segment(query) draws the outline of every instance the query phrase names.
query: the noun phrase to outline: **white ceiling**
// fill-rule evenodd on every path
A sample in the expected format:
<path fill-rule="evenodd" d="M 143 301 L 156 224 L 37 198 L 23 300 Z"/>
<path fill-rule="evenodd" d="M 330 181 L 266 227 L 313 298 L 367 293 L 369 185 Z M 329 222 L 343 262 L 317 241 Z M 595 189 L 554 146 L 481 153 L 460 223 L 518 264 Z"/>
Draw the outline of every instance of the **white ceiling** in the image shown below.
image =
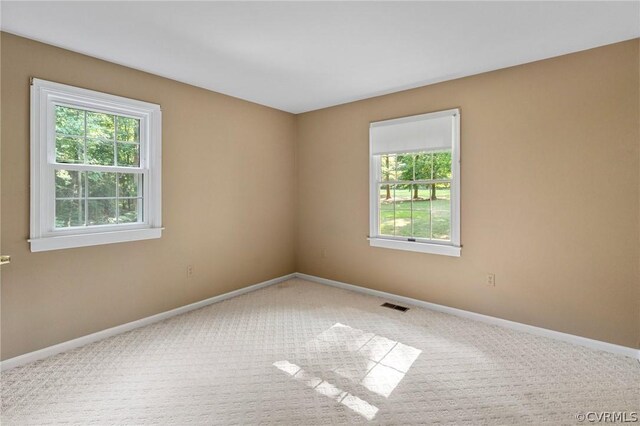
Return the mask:
<path fill-rule="evenodd" d="M 5 31 L 286 111 L 297 113 L 569 53 L 640 36 L 640 2 L 196 2 L 1 2 L 1 27 Z"/>

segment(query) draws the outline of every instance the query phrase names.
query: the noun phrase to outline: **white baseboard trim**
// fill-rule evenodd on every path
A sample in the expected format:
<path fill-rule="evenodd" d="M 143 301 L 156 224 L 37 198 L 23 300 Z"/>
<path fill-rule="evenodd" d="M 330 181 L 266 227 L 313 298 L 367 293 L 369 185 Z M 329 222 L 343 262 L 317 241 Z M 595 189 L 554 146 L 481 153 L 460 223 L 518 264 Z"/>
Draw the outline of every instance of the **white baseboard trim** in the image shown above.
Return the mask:
<path fill-rule="evenodd" d="M 222 301 L 278 283 L 297 277 L 295 273 L 282 276 L 252 285 L 177 308 L 117 326 L 48 347 L 5 360 L 0 363 L 0 371 L 6 370 L 42 359 L 56 354 L 74 349 L 100 340 L 160 321 Z"/>
<path fill-rule="evenodd" d="M 141 327 L 178 315 L 291 279 L 296 278 L 353 291 L 424 308 L 486 323 L 550 338 L 633 358 L 640 360 L 640 350 L 538 327 L 459 309 L 385 292 L 302 273 L 292 273 L 197 302 L 117 326 L 12 358 L 0 362 L 0 371 L 6 370 L 36 361 Z"/>
<path fill-rule="evenodd" d="M 295 273 L 296 277 L 301 279 L 379 297 L 385 299 L 392 300 L 432 310 L 478 321 L 511 329 L 521 331 L 562 341 L 594 349 L 634 358 L 640 360 L 640 350 L 633 348 L 596 340 L 512 321 L 464 310 L 437 304 L 381 291 L 306 274 L 302 273 Z"/>

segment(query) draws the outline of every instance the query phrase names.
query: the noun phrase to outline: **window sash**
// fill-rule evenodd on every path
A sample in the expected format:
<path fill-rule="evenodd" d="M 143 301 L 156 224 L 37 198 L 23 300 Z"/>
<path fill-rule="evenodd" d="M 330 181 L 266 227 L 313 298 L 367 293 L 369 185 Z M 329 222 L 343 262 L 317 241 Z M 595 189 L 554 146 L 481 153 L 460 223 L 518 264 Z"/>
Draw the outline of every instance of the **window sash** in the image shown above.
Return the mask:
<path fill-rule="evenodd" d="M 62 231 L 76 230 L 80 232 L 95 232 L 96 229 L 103 229 L 107 226 L 122 227 L 122 226 L 139 225 L 147 223 L 148 209 L 146 193 L 148 187 L 147 178 L 148 174 L 143 170 L 128 171 L 126 174 L 136 174 L 142 176 L 142 184 L 138 183 L 138 191 L 136 196 L 120 196 L 120 188 L 119 175 L 125 173 L 120 171 L 116 172 L 115 185 L 116 196 L 89 196 L 86 174 L 83 178 L 82 191 L 82 196 L 76 197 L 59 197 L 56 195 L 55 172 L 58 170 L 69 170 L 65 167 L 54 167 L 53 172 L 53 186 L 49 192 L 52 196 L 53 200 L 51 200 L 53 216 L 51 232 L 56 234 Z M 56 226 L 57 212 L 56 201 L 82 201 L 84 210 L 84 225 L 61 227 Z M 116 224 L 107 224 L 89 225 L 89 210 L 88 205 L 90 200 L 115 200 L 116 204 L 115 216 L 116 220 Z M 136 207 L 138 220 L 135 222 L 119 222 L 120 218 L 120 200 L 135 200 L 140 200 Z M 79 171 L 96 171 L 88 169 Z M 64 163 L 57 163 L 56 165 L 64 165 Z M 106 172 L 102 168 L 99 172 Z M 88 229 L 90 231 L 82 231 Z"/>
<path fill-rule="evenodd" d="M 149 124 L 149 120 L 146 114 L 136 114 L 132 112 L 126 112 L 119 108 L 101 108 L 94 106 L 89 106 L 86 101 L 68 101 L 52 99 L 47 101 L 47 157 L 47 163 L 59 165 L 61 164 L 85 167 L 105 167 L 135 169 L 148 169 Z M 87 140 L 101 141 L 105 143 L 113 143 L 115 147 L 119 143 L 135 145 L 139 145 L 139 166 L 118 166 L 116 158 L 117 153 L 114 148 L 114 165 L 95 165 L 84 163 L 60 163 L 56 161 L 56 136 L 66 136 L 56 132 L 56 106 L 60 106 L 90 112 L 106 114 L 135 119 L 140 121 L 138 138 L 137 142 L 117 140 L 117 129 L 114 129 L 114 139 L 96 138 L 90 138 L 86 136 L 86 121 L 85 124 L 85 133 L 82 135 L 65 135 L 69 137 L 82 138 L 85 145 L 85 161 L 86 159 L 86 144 Z"/>
<path fill-rule="evenodd" d="M 380 230 L 381 214 L 379 192 L 375 193 L 378 195 L 377 204 L 377 234 L 376 238 L 389 238 L 404 241 L 412 240 L 418 242 L 436 243 L 438 244 L 451 245 L 453 240 L 453 215 L 454 201 L 451 195 L 452 179 L 439 179 L 437 180 L 422 180 L 400 181 L 386 181 L 382 180 L 377 182 L 377 191 L 380 191 L 380 187 L 386 185 L 407 185 L 450 184 L 450 190 L 449 208 L 450 214 L 450 238 L 447 240 L 430 238 L 415 236 L 413 228 L 414 224 L 413 219 L 413 207 L 414 199 L 410 199 L 412 215 L 412 229 L 411 236 L 402 236 L 382 234 Z M 433 235 L 432 230 L 433 211 L 430 207 L 430 235 Z M 394 217 L 396 209 L 394 204 Z M 410 187 L 409 191 L 414 190 Z"/>

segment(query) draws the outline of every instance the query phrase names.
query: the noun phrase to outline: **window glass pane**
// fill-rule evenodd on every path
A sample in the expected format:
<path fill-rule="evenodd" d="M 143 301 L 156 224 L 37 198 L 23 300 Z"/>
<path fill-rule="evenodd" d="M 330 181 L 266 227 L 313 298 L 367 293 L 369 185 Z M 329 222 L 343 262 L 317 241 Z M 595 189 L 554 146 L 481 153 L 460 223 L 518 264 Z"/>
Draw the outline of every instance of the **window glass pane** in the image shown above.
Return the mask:
<path fill-rule="evenodd" d="M 116 199 L 108 199 L 88 200 L 88 201 L 88 225 L 93 225 L 116 224 Z"/>
<path fill-rule="evenodd" d="M 405 180 L 409 181 L 414 179 L 414 154 L 397 154 L 396 159 L 396 168 L 397 180 Z"/>
<path fill-rule="evenodd" d="M 431 202 L 430 198 L 432 189 L 432 185 L 414 185 L 413 216 L 413 236 L 419 238 L 430 238 L 431 232 L 430 228 L 431 224 L 430 222 L 431 218 Z"/>
<path fill-rule="evenodd" d="M 87 140 L 87 164 L 104 165 L 114 165 L 114 142 L 107 142 L 99 140 Z"/>
<path fill-rule="evenodd" d="M 117 143 L 117 160 L 119 166 L 124 166 L 139 167 L 140 163 L 139 158 L 139 151 L 140 145 L 132 143 Z"/>
<path fill-rule="evenodd" d="M 138 222 L 142 220 L 141 215 L 142 199 L 119 199 L 119 214 L 118 223 L 127 223 Z"/>
<path fill-rule="evenodd" d="M 437 179 L 447 180 L 451 179 L 451 151 L 435 152 L 399 153 L 380 156 L 380 170 L 382 183 L 386 180 L 403 182 L 395 184 L 379 184 L 379 234 L 437 240 L 450 241 L 451 229 L 450 183 L 434 184 L 415 184 L 410 181 Z"/>
<path fill-rule="evenodd" d="M 84 202 L 81 198 L 76 200 L 56 200 L 55 205 L 55 228 L 63 228 L 79 226 L 84 226 L 85 215 L 84 212 Z"/>
<path fill-rule="evenodd" d="M 431 190 L 431 198 L 433 202 L 433 210 L 450 210 L 450 183 L 439 183 L 434 185 L 435 191 Z"/>
<path fill-rule="evenodd" d="M 432 178 L 432 161 L 433 157 L 432 153 L 418 153 L 415 157 L 415 180 L 428 180 Z"/>
<path fill-rule="evenodd" d="M 409 211 L 397 210 L 395 220 L 395 235 L 403 237 L 411 237 L 411 233 L 412 219 L 410 209 Z"/>
<path fill-rule="evenodd" d="M 396 185 L 394 204 L 395 206 L 395 236 L 403 236 L 410 237 L 411 235 L 412 219 L 412 199 L 413 191 L 411 185 Z"/>
<path fill-rule="evenodd" d="M 450 217 L 449 212 L 437 211 L 432 211 L 432 240 L 443 240 L 447 241 L 450 240 Z"/>
<path fill-rule="evenodd" d="M 443 240 L 450 240 L 451 236 L 451 214 L 450 191 L 450 184 L 439 184 L 435 185 L 435 192 L 436 198 L 432 200 L 432 239 Z"/>
<path fill-rule="evenodd" d="M 84 111 L 82 110 L 55 105 L 56 126 L 55 133 L 62 135 L 71 135 L 84 136 Z"/>
<path fill-rule="evenodd" d="M 83 183 L 82 181 L 84 172 L 63 170 L 56 170 L 55 173 L 56 198 L 80 198 L 83 196 L 82 189 Z"/>
<path fill-rule="evenodd" d="M 451 166 L 452 162 L 451 151 L 446 151 L 444 152 L 439 152 L 433 153 L 433 163 L 434 179 L 451 179 L 452 176 L 451 171 Z"/>
<path fill-rule="evenodd" d="M 140 121 L 138 119 L 130 118 L 126 117 L 116 116 L 117 128 L 117 141 L 139 142 L 139 125 Z"/>
<path fill-rule="evenodd" d="M 404 184 L 400 185 L 396 185 L 394 201 L 396 205 L 396 210 L 411 210 L 411 200 L 413 193 L 412 188 L 411 190 L 412 185 L 408 184 Z"/>
<path fill-rule="evenodd" d="M 379 213 L 380 217 L 379 218 L 380 222 L 379 231 L 381 235 L 394 235 L 394 210 L 395 212 L 394 197 L 395 185 L 381 185 L 379 189 L 380 197 L 379 201 L 380 205 Z"/>
<path fill-rule="evenodd" d="M 106 172 L 87 172 L 88 197 L 116 197 L 116 173 Z"/>
<path fill-rule="evenodd" d="M 396 165 L 396 154 L 390 154 L 388 155 L 381 155 L 381 173 L 380 177 L 382 181 L 392 181 L 397 180 Z"/>
<path fill-rule="evenodd" d="M 102 113 L 86 111 L 86 136 L 90 138 L 98 138 L 102 139 L 113 140 L 114 138 L 115 123 L 114 116 Z"/>
<path fill-rule="evenodd" d="M 56 136 L 56 162 L 61 163 L 84 163 L 84 141 L 82 137 L 74 137 Z"/>
<path fill-rule="evenodd" d="M 118 173 L 119 197 L 139 197 L 143 195 L 142 190 L 143 174 L 125 173 Z"/>

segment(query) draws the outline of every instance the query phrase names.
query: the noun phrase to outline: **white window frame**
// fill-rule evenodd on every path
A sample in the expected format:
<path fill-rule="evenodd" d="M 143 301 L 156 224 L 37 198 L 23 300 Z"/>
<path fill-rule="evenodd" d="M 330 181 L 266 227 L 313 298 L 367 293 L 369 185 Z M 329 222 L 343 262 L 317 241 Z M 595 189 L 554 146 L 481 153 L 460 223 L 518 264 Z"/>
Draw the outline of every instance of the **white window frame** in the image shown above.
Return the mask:
<path fill-rule="evenodd" d="M 451 241 L 437 241 L 428 239 L 399 237 L 380 235 L 379 228 L 379 192 L 378 183 L 381 179 L 381 155 L 373 155 L 373 139 L 370 131 L 370 231 L 369 238 L 370 246 L 377 247 L 459 257 L 461 253 L 460 234 L 460 110 L 456 108 L 447 110 L 370 123 L 370 129 L 379 125 L 430 119 L 448 116 L 453 117 L 452 132 L 452 170 L 450 200 L 451 204 Z"/>
<path fill-rule="evenodd" d="M 34 78 L 31 84 L 31 180 L 30 249 L 34 252 L 160 238 L 162 233 L 161 200 L 161 110 L 159 105 L 154 104 Z M 143 221 L 138 223 L 88 226 L 59 229 L 55 229 L 55 168 L 84 171 L 100 171 L 130 173 L 134 171 L 143 175 Z M 62 105 L 80 109 L 130 117 L 140 119 L 140 167 L 94 166 L 79 164 L 56 163 L 55 128 L 55 105 Z"/>

